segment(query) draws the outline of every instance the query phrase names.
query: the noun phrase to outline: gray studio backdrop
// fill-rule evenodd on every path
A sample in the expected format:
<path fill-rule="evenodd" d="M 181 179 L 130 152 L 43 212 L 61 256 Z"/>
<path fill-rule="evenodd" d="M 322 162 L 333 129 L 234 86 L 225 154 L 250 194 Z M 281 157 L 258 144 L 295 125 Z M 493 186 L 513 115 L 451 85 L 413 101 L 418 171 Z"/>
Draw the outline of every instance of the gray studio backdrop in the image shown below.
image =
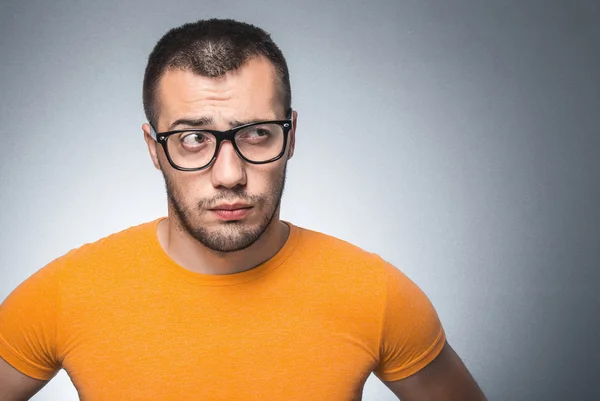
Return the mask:
<path fill-rule="evenodd" d="M 299 112 L 297 152 L 291 163 L 281 217 L 298 225 L 335 235 L 379 254 L 400 268 L 423 288 L 437 308 L 451 341 L 491 400 L 596 400 L 595 383 L 600 368 L 598 307 L 600 223 L 599 219 L 600 9 L 597 1 L 306 1 L 302 2 L 260 1 L 6 1 L 0 7 L 0 300 L 46 262 L 84 243 L 167 213 L 162 178 L 149 161 L 142 135 L 141 83 L 146 58 L 157 39 L 171 27 L 204 17 L 231 17 L 254 23 L 270 31 L 290 62 L 294 106 Z M 78 395 L 63 371 L 34 400 L 76 400 Z M 364 400 L 393 400 L 391 393 L 373 377 L 364 388 Z"/>

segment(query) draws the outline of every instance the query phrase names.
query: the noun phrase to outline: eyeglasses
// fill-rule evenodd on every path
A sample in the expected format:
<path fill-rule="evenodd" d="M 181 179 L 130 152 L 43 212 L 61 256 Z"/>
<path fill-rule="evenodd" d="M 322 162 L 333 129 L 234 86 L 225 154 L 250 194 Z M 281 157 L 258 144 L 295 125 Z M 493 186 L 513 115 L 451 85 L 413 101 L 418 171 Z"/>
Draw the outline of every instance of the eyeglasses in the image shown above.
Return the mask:
<path fill-rule="evenodd" d="M 180 130 L 158 133 L 150 122 L 150 131 L 153 139 L 162 145 L 166 156 L 171 166 L 177 170 L 186 171 L 197 171 L 207 168 L 215 161 L 222 142 L 226 140 L 230 141 L 237 155 L 246 162 L 253 164 L 264 164 L 273 162 L 280 159 L 285 152 L 289 132 L 292 126 L 292 108 L 287 113 L 288 118 L 284 120 L 262 121 L 246 124 L 224 131 L 201 129 L 192 129 Z"/>

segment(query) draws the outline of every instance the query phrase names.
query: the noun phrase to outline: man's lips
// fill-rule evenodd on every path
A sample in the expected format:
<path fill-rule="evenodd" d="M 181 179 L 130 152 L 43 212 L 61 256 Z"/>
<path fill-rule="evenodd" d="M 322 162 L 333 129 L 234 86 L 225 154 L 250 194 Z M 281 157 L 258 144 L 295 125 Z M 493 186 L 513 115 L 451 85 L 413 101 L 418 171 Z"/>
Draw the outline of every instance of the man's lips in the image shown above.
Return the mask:
<path fill-rule="evenodd" d="M 247 216 L 252 208 L 253 207 L 248 205 L 242 204 L 233 204 L 231 205 L 227 204 L 223 204 L 211 209 L 210 209 L 216 216 L 222 220 L 230 221 L 233 220 L 238 220 L 242 219 Z"/>
<path fill-rule="evenodd" d="M 237 203 L 235 204 L 222 204 L 210 209 L 211 210 L 215 211 L 219 210 L 228 211 L 232 211 L 240 209 L 248 209 L 252 207 L 252 206 L 245 204 Z"/>

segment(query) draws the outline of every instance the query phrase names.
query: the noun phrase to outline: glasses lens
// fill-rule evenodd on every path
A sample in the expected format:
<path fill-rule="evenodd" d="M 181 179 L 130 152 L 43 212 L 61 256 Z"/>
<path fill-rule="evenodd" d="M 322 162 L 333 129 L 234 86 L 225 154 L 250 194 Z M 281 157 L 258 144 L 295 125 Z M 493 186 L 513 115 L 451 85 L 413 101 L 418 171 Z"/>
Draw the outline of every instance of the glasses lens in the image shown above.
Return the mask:
<path fill-rule="evenodd" d="M 214 135 L 210 133 L 201 131 L 189 131 L 169 136 L 167 140 L 167 146 L 169 155 L 174 164 L 182 168 L 200 168 L 206 166 L 211 160 L 215 152 L 216 144 L 216 139 Z"/>
<path fill-rule="evenodd" d="M 271 123 L 256 125 L 245 128 L 237 132 L 235 136 L 235 142 L 241 154 L 250 161 L 259 162 L 264 162 L 279 156 L 283 150 L 284 144 L 284 133 L 283 129 L 280 125 Z"/>

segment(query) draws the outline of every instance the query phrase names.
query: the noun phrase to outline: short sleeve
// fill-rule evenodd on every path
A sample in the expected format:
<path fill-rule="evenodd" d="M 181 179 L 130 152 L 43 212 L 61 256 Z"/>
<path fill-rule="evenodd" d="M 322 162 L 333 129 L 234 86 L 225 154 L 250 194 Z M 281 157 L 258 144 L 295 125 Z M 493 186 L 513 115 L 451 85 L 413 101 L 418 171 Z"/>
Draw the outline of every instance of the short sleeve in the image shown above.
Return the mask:
<path fill-rule="evenodd" d="M 60 312 L 58 269 L 60 261 L 56 260 L 35 273 L 16 288 L 0 305 L 0 357 L 23 374 L 41 380 L 49 380 L 60 370 L 60 362 L 57 357 L 57 328 Z"/>
<path fill-rule="evenodd" d="M 380 355 L 379 364 L 373 373 L 383 381 L 391 381 L 400 380 L 412 375 L 420 370 L 433 361 L 442 349 L 445 343 L 445 333 L 433 305 L 420 288 L 405 275 L 389 263 L 385 263 L 384 272 L 386 280 L 386 294 L 384 305 L 380 343 Z"/>

